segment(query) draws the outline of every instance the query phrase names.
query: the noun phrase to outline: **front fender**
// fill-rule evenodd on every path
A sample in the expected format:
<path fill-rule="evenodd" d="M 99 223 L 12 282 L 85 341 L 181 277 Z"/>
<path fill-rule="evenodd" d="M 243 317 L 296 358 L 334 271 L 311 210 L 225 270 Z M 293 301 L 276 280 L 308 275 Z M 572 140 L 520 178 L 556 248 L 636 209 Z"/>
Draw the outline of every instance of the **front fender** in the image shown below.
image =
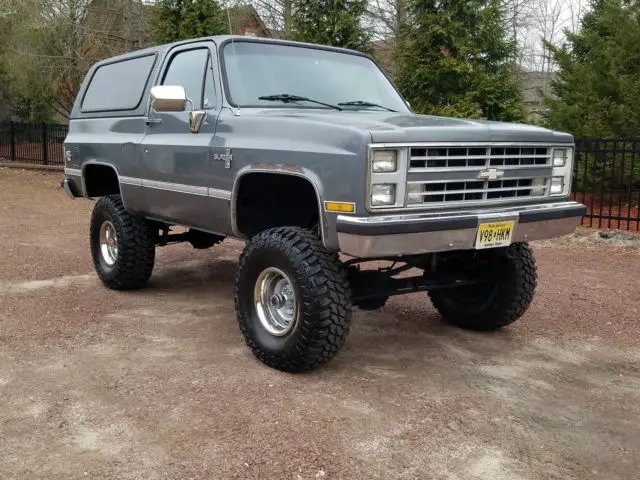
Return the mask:
<path fill-rule="evenodd" d="M 274 174 L 295 176 L 305 179 L 313 186 L 318 204 L 321 238 L 326 247 L 331 248 L 327 242 L 328 235 L 327 228 L 327 220 L 323 206 L 324 192 L 323 184 L 317 174 L 309 169 L 298 165 L 276 164 L 252 164 L 244 167 L 239 170 L 234 180 L 231 197 L 231 226 L 234 235 L 241 236 L 237 223 L 237 198 L 240 182 L 243 177 L 249 174 L 256 173 L 270 173 Z M 337 235 L 335 241 L 335 248 L 337 248 Z"/>

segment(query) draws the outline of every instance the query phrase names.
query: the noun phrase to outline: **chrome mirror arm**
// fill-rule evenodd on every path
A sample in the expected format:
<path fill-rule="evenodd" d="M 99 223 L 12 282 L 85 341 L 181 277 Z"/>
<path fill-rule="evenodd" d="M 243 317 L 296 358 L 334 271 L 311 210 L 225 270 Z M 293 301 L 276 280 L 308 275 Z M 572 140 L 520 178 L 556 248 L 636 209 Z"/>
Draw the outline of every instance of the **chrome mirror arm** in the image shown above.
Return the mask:
<path fill-rule="evenodd" d="M 193 110 L 189 112 L 189 129 L 191 133 L 198 133 L 207 116 L 207 112 L 203 110 Z"/>

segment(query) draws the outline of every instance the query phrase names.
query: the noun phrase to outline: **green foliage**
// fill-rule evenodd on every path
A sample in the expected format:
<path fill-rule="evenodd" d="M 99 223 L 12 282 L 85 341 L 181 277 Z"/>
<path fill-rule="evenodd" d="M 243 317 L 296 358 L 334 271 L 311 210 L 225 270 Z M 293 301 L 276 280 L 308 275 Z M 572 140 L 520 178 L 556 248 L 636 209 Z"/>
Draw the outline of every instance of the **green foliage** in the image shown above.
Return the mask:
<path fill-rule="evenodd" d="M 580 141 L 581 147 L 587 151 L 577 156 L 577 165 L 573 181 L 574 191 L 590 192 L 599 198 L 607 192 L 628 192 L 628 196 L 640 186 L 640 163 L 636 158 L 637 142 L 627 141 L 619 141 L 604 143 L 598 140 Z M 636 198 L 627 200 L 637 201 L 637 192 Z"/>
<path fill-rule="evenodd" d="M 32 5 L 25 3 L 11 6 L 11 15 L 0 16 L 0 44 L 4 48 L 0 48 L 0 101 L 9 108 L 10 113 L 20 121 L 29 122 L 51 122 L 55 113 L 52 107 L 51 90 L 50 85 L 44 81 L 44 73 L 33 70 L 34 59 L 26 56 L 17 48 L 20 46 L 29 47 L 35 38 L 35 29 L 24 27 L 27 19 L 31 18 L 27 8 Z M 7 5 L 0 3 L 0 11 L 7 11 Z M 20 37 L 21 45 L 13 41 Z"/>
<path fill-rule="evenodd" d="M 576 34 L 566 33 L 572 49 L 549 46 L 559 66 L 559 70 L 551 86 L 553 95 L 545 99 L 550 111 L 545 119 L 550 127 L 568 131 L 579 137 L 640 137 L 640 47 L 640 7 L 638 1 L 608 0 L 599 0 L 592 5 L 592 9 L 583 19 L 580 30 Z"/>
<path fill-rule="evenodd" d="M 56 112 L 53 106 L 55 102 L 55 98 L 49 93 L 39 90 L 27 87 L 24 91 L 15 93 L 10 99 L 10 112 L 20 121 L 30 123 L 55 123 L 55 116 Z"/>
<path fill-rule="evenodd" d="M 0 12 L 9 10 L 11 14 L 0 17 L 0 93 L 15 114 L 25 121 L 49 121 L 55 118 L 68 117 L 79 88 L 89 68 L 98 60 L 146 46 L 146 30 L 148 5 L 139 0 L 53 0 L 49 1 L 35 0 L 0 0 Z"/>
<path fill-rule="evenodd" d="M 508 121 L 518 121 L 523 119 L 524 114 L 521 89 L 514 63 L 518 46 L 508 36 L 500 0 L 408 0 L 409 19 L 401 29 L 401 34 L 395 53 L 396 62 L 395 69 L 396 83 L 415 111 L 419 113 L 471 118 Z"/>
<path fill-rule="evenodd" d="M 215 0 L 159 0 L 153 7 L 153 13 L 150 28 L 150 36 L 155 44 L 163 44 L 177 41 L 229 33 L 229 27 L 223 11 Z"/>
<path fill-rule="evenodd" d="M 39 98 L 33 99 L 32 98 L 20 97 L 21 98 L 15 99 L 11 108 L 11 112 L 20 122 L 33 123 L 54 123 L 54 112 L 47 100 L 43 100 Z"/>
<path fill-rule="evenodd" d="M 318 44 L 347 48 L 369 53 L 371 52 L 371 39 L 370 34 L 361 24 L 362 18 L 366 11 L 367 0 L 294 0 L 292 20 L 292 36 L 294 40 Z"/>

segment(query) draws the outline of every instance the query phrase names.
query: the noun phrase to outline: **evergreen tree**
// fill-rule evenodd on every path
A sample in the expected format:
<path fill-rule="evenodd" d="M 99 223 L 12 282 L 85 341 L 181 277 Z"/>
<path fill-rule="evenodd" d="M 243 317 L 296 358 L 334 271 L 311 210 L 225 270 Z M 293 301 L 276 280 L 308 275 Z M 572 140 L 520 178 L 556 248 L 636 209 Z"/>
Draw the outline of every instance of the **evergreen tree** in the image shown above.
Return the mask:
<path fill-rule="evenodd" d="M 150 27 L 150 36 L 157 45 L 182 40 L 229 33 L 229 26 L 223 11 L 215 0 L 158 0 L 153 7 L 153 15 Z"/>
<path fill-rule="evenodd" d="M 408 0 L 408 17 L 404 23 L 396 51 L 396 69 L 397 84 L 416 112 L 438 115 L 508 121 L 517 121 L 523 118 L 522 92 L 514 61 L 517 51 L 516 43 L 509 39 L 500 0 Z"/>
<path fill-rule="evenodd" d="M 638 1 L 608 0 L 593 2 L 591 11 L 583 18 L 580 29 L 576 34 L 566 33 L 570 48 L 560 48 L 549 45 L 560 68 L 551 84 L 553 96 L 545 99 L 549 109 L 547 120 L 549 126 L 568 131 L 579 137 L 627 137 L 640 136 L 640 28 L 640 6 Z"/>
<path fill-rule="evenodd" d="M 371 52 L 371 40 L 369 32 L 361 26 L 361 20 L 366 11 L 367 0 L 294 0 L 292 20 L 292 36 L 293 40 L 353 49 L 368 53 Z"/>

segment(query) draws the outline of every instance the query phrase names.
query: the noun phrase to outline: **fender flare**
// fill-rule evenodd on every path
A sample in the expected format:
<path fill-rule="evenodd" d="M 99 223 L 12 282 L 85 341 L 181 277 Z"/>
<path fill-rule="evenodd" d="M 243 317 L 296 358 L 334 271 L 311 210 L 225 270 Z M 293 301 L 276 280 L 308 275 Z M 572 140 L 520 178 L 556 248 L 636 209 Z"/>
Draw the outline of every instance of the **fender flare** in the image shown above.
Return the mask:
<path fill-rule="evenodd" d="M 241 179 L 250 174 L 263 173 L 294 176 L 305 180 L 310 183 L 314 190 L 316 197 L 319 215 L 319 221 L 321 240 L 325 246 L 326 226 L 327 222 L 324 213 L 322 198 L 323 191 L 321 182 L 315 173 L 307 169 L 298 166 L 274 164 L 273 165 L 263 164 L 258 165 L 251 165 L 240 169 L 235 178 L 232 190 L 230 204 L 230 218 L 232 231 L 234 235 L 240 238 L 245 238 L 239 231 L 237 223 L 237 198 Z"/>
<path fill-rule="evenodd" d="M 122 193 L 122 185 L 124 184 L 142 187 L 142 180 L 139 178 L 121 176 L 116 167 L 112 164 L 97 160 L 88 160 L 82 164 L 81 171 L 82 190 L 83 196 L 87 197 L 85 171 L 87 166 L 96 165 L 110 168 L 115 172 L 122 201 L 125 209 L 128 209 L 127 203 Z"/>

